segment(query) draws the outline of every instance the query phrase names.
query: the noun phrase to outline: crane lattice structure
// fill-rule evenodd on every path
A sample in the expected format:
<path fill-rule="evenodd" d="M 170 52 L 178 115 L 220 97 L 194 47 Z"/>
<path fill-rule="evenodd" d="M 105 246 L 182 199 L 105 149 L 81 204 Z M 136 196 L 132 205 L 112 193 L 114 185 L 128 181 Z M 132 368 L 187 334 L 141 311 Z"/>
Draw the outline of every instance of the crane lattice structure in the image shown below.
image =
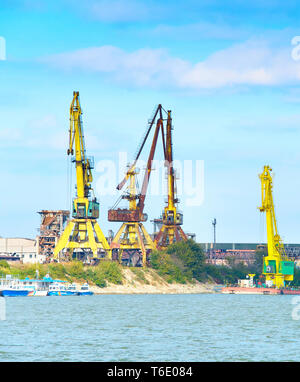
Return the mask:
<path fill-rule="evenodd" d="M 273 286 L 278 289 L 284 287 L 286 281 L 289 282 L 293 280 L 294 268 L 294 262 L 287 257 L 283 243 L 278 233 L 273 200 L 272 189 L 273 188 L 271 171 L 273 170 L 268 166 L 264 166 L 263 172 L 259 176 L 261 183 L 261 190 L 262 204 L 259 210 L 266 213 L 267 237 L 267 249 L 268 253 L 263 260 L 263 273 L 266 278 L 266 284 L 269 286 Z"/>
<path fill-rule="evenodd" d="M 154 241 L 157 248 L 164 249 L 169 245 L 175 242 L 184 241 L 188 239 L 181 227 L 183 223 L 183 214 L 178 211 L 177 206 L 179 201 L 176 195 L 175 186 L 175 171 L 173 165 L 172 133 L 173 128 L 172 125 L 171 110 L 168 110 L 167 124 L 166 127 L 166 147 L 164 148 L 165 158 L 165 165 L 167 169 L 168 191 L 168 195 L 167 204 L 162 214 L 162 227 L 156 236 Z"/>
<path fill-rule="evenodd" d="M 112 241 L 111 246 L 112 249 L 117 249 L 119 260 L 120 262 L 124 251 L 137 251 L 141 253 L 143 266 L 147 265 L 147 252 L 155 249 L 155 245 L 153 241 L 142 223 L 147 221 L 147 214 L 144 213 L 145 200 L 151 173 L 152 169 L 152 163 L 156 149 L 159 132 L 161 131 L 163 143 L 163 147 L 165 147 L 164 142 L 163 110 L 162 105 L 158 105 L 152 117 L 149 121 L 149 126 L 143 139 L 141 144 L 138 149 L 134 162 L 129 168 L 123 180 L 117 187 L 118 191 L 122 189 L 129 179 L 129 187 L 126 194 L 121 198 L 129 200 L 129 209 L 115 209 L 115 206 L 108 211 L 108 220 L 112 222 L 121 222 L 123 223 Z M 137 172 L 136 165 L 142 151 L 152 128 L 155 124 L 156 120 L 156 126 L 144 176 L 141 192 L 137 194 L 136 183 L 136 176 Z"/>
<path fill-rule="evenodd" d="M 74 152 L 73 148 L 75 145 L 75 156 L 71 158 L 76 167 L 77 194 L 73 201 L 72 219 L 68 223 L 55 248 L 54 253 L 54 258 L 57 258 L 62 251 L 66 253 L 72 258 L 74 250 L 79 250 L 91 257 L 96 258 L 103 255 L 110 257 L 111 253 L 109 245 L 97 221 L 99 214 L 99 204 L 96 198 L 91 196 L 93 176 L 92 178 L 93 158 L 87 158 L 86 153 L 82 121 L 82 111 L 79 98 L 79 92 L 73 92 L 73 99 L 70 108 L 70 116 L 69 147 L 66 154 L 73 156 Z"/>

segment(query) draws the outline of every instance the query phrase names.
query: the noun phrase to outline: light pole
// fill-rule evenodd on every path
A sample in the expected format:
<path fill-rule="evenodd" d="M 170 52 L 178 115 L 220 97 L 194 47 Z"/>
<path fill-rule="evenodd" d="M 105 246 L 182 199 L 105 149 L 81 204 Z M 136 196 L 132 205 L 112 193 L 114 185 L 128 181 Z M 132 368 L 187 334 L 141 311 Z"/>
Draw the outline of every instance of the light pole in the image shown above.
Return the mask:
<path fill-rule="evenodd" d="M 215 217 L 212 222 L 214 233 L 214 243 L 213 248 L 216 249 L 215 246 L 216 248 L 216 226 L 217 222 Z"/>

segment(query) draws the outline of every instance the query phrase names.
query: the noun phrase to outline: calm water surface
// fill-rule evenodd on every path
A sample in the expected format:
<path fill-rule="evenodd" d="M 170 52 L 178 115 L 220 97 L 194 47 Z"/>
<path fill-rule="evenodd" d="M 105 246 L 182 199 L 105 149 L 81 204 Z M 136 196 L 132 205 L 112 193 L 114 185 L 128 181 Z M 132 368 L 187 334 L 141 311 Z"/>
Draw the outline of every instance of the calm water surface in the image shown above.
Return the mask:
<path fill-rule="evenodd" d="M 0 322 L 0 361 L 6 361 L 300 361 L 300 321 L 292 320 L 292 311 L 296 306 L 291 304 L 293 296 L 247 296 L 198 294 L 200 295 L 115 295 L 48 297 L 6 298 L 7 320 Z"/>

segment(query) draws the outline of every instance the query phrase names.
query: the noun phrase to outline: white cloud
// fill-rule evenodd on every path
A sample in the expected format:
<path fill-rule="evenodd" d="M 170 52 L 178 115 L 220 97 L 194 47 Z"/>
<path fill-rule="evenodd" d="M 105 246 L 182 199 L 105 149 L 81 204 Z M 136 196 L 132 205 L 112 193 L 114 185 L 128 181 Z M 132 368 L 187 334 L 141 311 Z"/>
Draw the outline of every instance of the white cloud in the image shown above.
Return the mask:
<path fill-rule="evenodd" d="M 81 17 L 84 16 L 94 20 L 106 23 L 121 23 L 142 22 L 150 20 L 155 20 L 164 18 L 168 9 L 165 5 L 149 0 L 145 2 L 138 0 L 84 0 L 86 1 L 78 0 L 64 0 L 64 3 L 80 14 Z"/>
<path fill-rule="evenodd" d="M 179 25 L 171 25 L 163 24 L 159 25 L 149 30 L 145 33 L 151 36 L 156 37 L 170 38 L 180 40 L 184 39 L 195 40 L 209 39 L 226 40 L 237 40 L 244 39 L 250 36 L 250 34 L 254 32 L 253 28 L 247 27 L 234 27 L 230 25 L 225 24 L 219 21 L 215 23 L 204 21 L 195 23 Z"/>
<path fill-rule="evenodd" d="M 90 14 L 96 19 L 102 21 L 113 22 L 124 21 L 128 22 L 133 21 L 138 21 L 145 18 L 148 13 L 148 9 L 146 5 L 141 2 L 130 0 L 125 1 L 123 0 L 104 0 L 102 1 L 91 1 L 89 9 Z"/>
<path fill-rule="evenodd" d="M 4 147 L 29 148 L 43 148 L 47 149 L 50 148 L 59 150 L 67 147 L 68 140 L 67 131 L 64 127 L 63 131 L 59 125 L 55 116 L 50 114 L 38 118 L 26 120 L 22 128 L 8 127 L 10 128 L 0 128 L 0 146 Z"/>
<path fill-rule="evenodd" d="M 165 49 L 140 49 L 133 52 L 127 52 L 117 47 L 109 46 L 93 47 L 71 52 L 63 53 L 43 58 L 39 60 L 60 69 L 71 70 L 78 70 L 103 73 L 117 82 L 127 84 L 131 86 L 154 87 L 168 86 L 183 89 L 202 89 L 241 85 L 276 85 L 299 82 L 300 76 L 300 64 L 292 60 L 290 46 L 283 48 L 274 47 L 264 41 L 250 40 L 243 43 L 234 45 L 230 47 L 216 52 L 198 63 L 192 63 L 186 60 L 169 55 Z"/>

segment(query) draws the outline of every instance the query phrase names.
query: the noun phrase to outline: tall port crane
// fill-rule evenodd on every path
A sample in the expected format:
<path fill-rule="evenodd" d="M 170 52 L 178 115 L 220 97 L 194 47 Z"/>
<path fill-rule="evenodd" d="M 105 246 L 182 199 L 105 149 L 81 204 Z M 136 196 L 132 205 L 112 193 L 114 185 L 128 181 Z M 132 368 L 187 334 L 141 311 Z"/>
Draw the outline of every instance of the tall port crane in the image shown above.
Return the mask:
<path fill-rule="evenodd" d="M 285 286 L 285 282 L 293 281 L 294 267 L 294 262 L 287 257 L 283 243 L 278 233 L 273 200 L 272 189 L 273 188 L 271 171 L 273 170 L 268 166 L 264 166 L 263 172 L 259 176 L 261 183 L 261 190 L 262 204 L 259 210 L 266 213 L 267 237 L 267 250 L 268 254 L 263 258 L 263 273 L 266 278 L 266 284 L 269 286 L 273 286 L 279 289 Z"/>
<path fill-rule="evenodd" d="M 86 156 L 83 128 L 81 115 L 82 111 L 79 98 L 79 92 L 73 92 L 73 99 L 70 108 L 70 122 L 68 155 L 72 155 L 72 162 L 76 165 L 77 194 L 73 201 L 72 218 L 68 223 L 63 233 L 58 241 L 54 251 L 54 258 L 57 258 L 64 248 L 72 258 L 73 250 L 78 249 L 92 257 L 97 258 L 101 252 L 106 252 L 109 257 L 111 253 L 109 245 L 97 221 L 99 214 L 99 204 L 95 196 L 91 198 L 93 176 L 92 178 L 93 158 Z M 74 153 L 74 145 L 75 147 L 75 156 Z"/>
<path fill-rule="evenodd" d="M 178 211 L 177 206 L 179 201 L 175 194 L 175 173 L 173 165 L 172 131 L 173 129 L 172 125 L 171 110 L 166 113 L 168 113 L 166 129 L 166 138 L 165 161 L 165 165 L 167 170 L 168 190 L 168 195 L 167 204 L 162 214 L 162 225 L 160 230 L 156 236 L 154 241 L 157 248 L 163 249 L 174 242 L 185 241 L 188 239 L 181 227 L 183 223 L 183 215 Z"/>
<path fill-rule="evenodd" d="M 129 168 L 123 180 L 117 187 L 118 191 L 122 189 L 129 179 L 129 186 L 125 194 L 120 198 L 129 200 L 129 209 L 115 209 L 116 205 L 108 211 L 108 220 L 112 222 L 121 222 L 123 223 L 111 243 L 111 249 L 118 249 L 119 262 L 121 260 L 124 251 L 131 252 L 141 252 L 143 266 L 146 266 L 147 260 L 147 251 L 156 249 L 154 243 L 147 231 L 142 223 L 147 220 L 147 216 L 144 212 L 145 200 L 151 173 L 152 169 L 152 163 L 156 149 L 159 132 L 161 131 L 164 151 L 165 152 L 164 130 L 163 121 L 163 110 L 162 105 L 158 105 L 152 117 L 149 121 L 149 126 L 143 139 L 141 144 L 138 149 L 137 154 L 133 163 Z M 137 195 L 136 182 L 136 176 L 137 172 L 136 165 L 142 151 L 152 128 L 155 124 L 156 120 L 156 126 L 144 176 L 141 192 Z"/>

